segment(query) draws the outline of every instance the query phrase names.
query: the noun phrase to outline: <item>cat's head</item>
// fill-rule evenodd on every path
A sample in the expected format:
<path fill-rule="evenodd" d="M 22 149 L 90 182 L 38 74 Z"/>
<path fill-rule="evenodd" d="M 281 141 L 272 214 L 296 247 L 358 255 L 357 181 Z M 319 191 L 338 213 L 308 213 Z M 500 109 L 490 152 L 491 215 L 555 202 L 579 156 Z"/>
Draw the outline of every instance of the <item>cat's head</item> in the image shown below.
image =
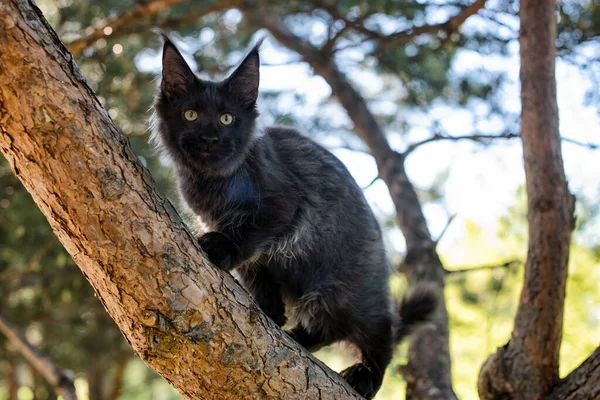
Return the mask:
<path fill-rule="evenodd" d="M 174 44 L 164 35 L 164 42 L 162 64 L 162 79 L 154 107 L 153 135 L 159 146 L 164 149 L 176 164 L 195 171 L 215 175 L 226 175 L 235 169 L 244 158 L 253 135 L 258 114 L 256 107 L 259 83 L 259 47 L 262 41 L 257 44 L 228 78 L 220 82 L 202 80 L 194 74 Z"/>

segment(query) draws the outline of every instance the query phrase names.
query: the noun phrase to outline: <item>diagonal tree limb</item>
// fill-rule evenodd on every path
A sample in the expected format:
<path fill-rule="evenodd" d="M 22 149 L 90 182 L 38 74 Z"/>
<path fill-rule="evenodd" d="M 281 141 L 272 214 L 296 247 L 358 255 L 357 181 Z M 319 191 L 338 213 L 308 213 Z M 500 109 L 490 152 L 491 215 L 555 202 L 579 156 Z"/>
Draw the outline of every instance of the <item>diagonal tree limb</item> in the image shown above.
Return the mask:
<path fill-rule="evenodd" d="M 485 5 L 487 0 L 476 0 L 474 3 L 464 8 L 456 15 L 450 18 L 446 21 L 442 23 L 409 28 L 386 36 L 380 35 L 374 36 L 377 40 L 377 46 L 382 49 L 403 45 L 408 43 L 418 36 L 425 34 L 436 34 L 441 31 L 448 34 L 455 31 L 470 17 L 478 13 Z"/>
<path fill-rule="evenodd" d="M 2 315 L 0 315 L 0 330 L 7 338 L 11 344 L 28 362 L 52 387 L 57 395 L 62 396 L 64 400 L 77 400 L 73 379 L 56 365 L 53 360 L 32 345 L 20 330 Z"/>
<path fill-rule="evenodd" d="M 153 28 L 157 27 L 162 29 L 169 30 L 181 27 L 192 23 L 209 14 L 223 10 L 238 7 L 244 4 L 242 0 L 222 0 L 218 2 L 191 12 L 182 18 L 171 18 L 161 22 L 147 24 L 138 24 L 128 27 L 123 27 L 123 28 L 113 32 L 111 36 L 116 37 L 125 36 L 130 34 L 148 32 Z M 143 18 L 146 20 L 149 18 Z"/>
<path fill-rule="evenodd" d="M 0 150 L 48 220 L 55 233 L 94 288 L 99 298 L 138 356 L 159 373 L 187 398 L 229 398 L 242 399 L 265 398 L 305 399 L 313 398 L 354 399 L 360 398 L 344 381 L 277 328 L 229 275 L 211 267 L 171 204 L 155 189 L 153 181 L 97 100 L 68 52 L 44 19 L 39 9 L 29 0 L 0 0 L 0 71 Z"/>
<path fill-rule="evenodd" d="M 444 227 L 439 235 L 435 241 L 436 246 L 437 246 L 446 233 L 448 229 L 454 220 L 456 218 L 457 214 L 452 214 L 448 219 Z"/>

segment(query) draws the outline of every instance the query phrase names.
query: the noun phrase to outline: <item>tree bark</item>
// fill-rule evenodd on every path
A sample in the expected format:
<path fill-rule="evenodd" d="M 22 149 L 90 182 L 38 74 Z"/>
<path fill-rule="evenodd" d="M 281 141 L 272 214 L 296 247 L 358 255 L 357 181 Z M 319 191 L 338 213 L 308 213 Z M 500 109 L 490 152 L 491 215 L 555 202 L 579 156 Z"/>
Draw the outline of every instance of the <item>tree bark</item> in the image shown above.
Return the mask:
<path fill-rule="evenodd" d="M 0 149 L 50 223 L 55 233 L 95 289 L 99 298 L 138 356 L 157 371 L 188 399 L 231 399 L 274 398 L 297 399 L 346 399 L 359 397 L 340 377 L 314 358 L 275 326 L 230 275 L 211 267 L 170 203 L 156 191 L 152 179 L 133 153 L 126 139 L 119 133 L 85 81 L 70 55 L 32 2 L 27 0 L 0 0 Z"/>
<path fill-rule="evenodd" d="M 4 317 L 0 314 L 0 330 L 7 338 L 11 344 L 28 362 L 32 368 L 34 370 L 43 377 L 57 394 L 62 396 L 66 400 L 77 400 L 73 379 L 66 374 L 47 356 L 42 353 L 31 344 L 20 330 Z"/>
<path fill-rule="evenodd" d="M 595 399 L 600 399 L 600 346 L 592 354 L 592 355 L 566 377 L 559 382 L 553 389 L 547 400 L 572 400 Z"/>
<path fill-rule="evenodd" d="M 130 353 L 122 353 L 117 356 L 116 362 L 114 376 L 111 383 L 110 391 L 105 400 L 117 400 L 120 396 L 123 389 L 124 383 L 125 368 L 130 357 Z"/>
<path fill-rule="evenodd" d="M 104 400 L 104 384 L 103 376 L 102 372 L 98 370 L 95 365 L 90 365 L 86 371 L 86 377 L 88 388 L 88 400 Z"/>
<path fill-rule="evenodd" d="M 520 12 L 521 97 L 522 103 L 521 124 L 528 204 L 529 243 L 523 288 L 510 342 L 487 360 L 480 373 L 478 388 L 481 399 L 546 399 L 552 388 L 558 382 L 559 353 L 562 335 L 563 312 L 571 232 L 574 227 L 574 199 L 569 192 L 564 172 L 558 123 L 555 71 L 556 6 L 555 1 L 535 0 L 522 0 Z"/>
<path fill-rule="evenodd" d="M 397 219 L 406 241 L 407 253 L 403 268 L 411 285 L 425 281 L 437 288 L 440 305 L 433 323 L 418 332 L 411 341 L 409 348 L 409 361 L 407 366 L 402 369 L 407 382 L 407 399 L 436 400 L 456 398 L 452 388 L 449 346 L 448 316 L 444 301 L 444 268 L 438 256 L 415 190 L 404 169 L 404 156 L 391 149 L 384 132 L 369 109 L 365 100 L 338 68 L 330 54 L 324 54 L 303 39 L 294 35 L 283 23 L 277 14 L 263 12 L 246 14 L 257 23 L 268 29 L 281 44 L 295 51 L 313 68 L 315 73 L 323 77 L 332 89 L 332 93 L 346 110 L 354 125 L 354 130 L 358 137 L 365 142 L 378 165 L 379 175 L 387 184 L 397 212 Z"/>

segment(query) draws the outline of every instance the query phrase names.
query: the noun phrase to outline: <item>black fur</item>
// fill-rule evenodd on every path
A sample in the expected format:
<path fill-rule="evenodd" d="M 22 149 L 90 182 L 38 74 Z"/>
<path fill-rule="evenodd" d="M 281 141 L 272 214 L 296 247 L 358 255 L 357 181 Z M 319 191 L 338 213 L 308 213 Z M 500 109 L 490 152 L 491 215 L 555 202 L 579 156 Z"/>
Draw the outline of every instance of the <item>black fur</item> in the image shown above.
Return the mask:
<path fill-rule="evenodd" d="M 395 346 L 412 324 L 425 320 L 435 307 L 435 298 L 430 295 L 413 297 L 405 302 L 399 316 L 393 310 L 388 288 L 390 270 L 383 243 L 381 230 L 360 189 L 343 164 L 327 150 L 291 128 L 271 127 L 259 133 L 255 127 L 259 77 L 259 46 L 254 47 L 229 78 L 219 83 L 201 80 L 194 75 L 174 45 L 165 36 L 162 82 L 155 104 L 154 137 L 162 149 L 173 161 L 181 197 L 191 210 L 211 230 L 198 239 L 201 246 L 215 265 L 225 270 L 236 269 L 242 282 L 266 314 L 282 327 L 287 322 L 291 329 L 287 332 L 307 349 L 314 350 L 331 343 L 344 340 L 357 346 L 362 356 L 361 362 L 345 370 L 342 375 L 364 397 L 373 397 L 379 388 Z M 220 124 L 219 116 L 226 112 L 235 116 L 231 126 Z M 187 109 L 198 112 L 197 120 L 190 122 L 182 116 Z"/>

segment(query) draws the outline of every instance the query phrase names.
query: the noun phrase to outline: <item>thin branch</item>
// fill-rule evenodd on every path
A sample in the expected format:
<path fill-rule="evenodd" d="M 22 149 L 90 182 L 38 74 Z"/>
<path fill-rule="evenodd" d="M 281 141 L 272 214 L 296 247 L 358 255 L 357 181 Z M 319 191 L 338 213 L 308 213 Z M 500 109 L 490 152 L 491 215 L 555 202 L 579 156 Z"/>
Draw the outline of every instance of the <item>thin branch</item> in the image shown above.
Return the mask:
<path fill-rule="evenodd" d="M 235 8 L 242 6 L 244 2 L 241 0 L 224 0 L 215 4 L 205 7 L 193 12 L 191 12 L 183 18 L 171 18 L 161 22 L 152 22 L 148 24 L 138 25 L 123 29 L 118 32 L 114 32 L 113 35 L 120 36 L 137 33 L 146 32 L 155 27 L 169 30 L 181 27 L 194 22 L 203 17 L 210 14 L 221 10 Z"/>
<path fill-rule="evenodd" d="M 477 0 L 472 4 L 464 8 L 456 15 L 450 18 L 445 22 L 437 24 L 428 25 L 406 29 L 387 36 L 378 35 L 377 39 L 379 48 L 382 49 L 405 44 L 411 41 L 414 37 L 426 34 L 435 34 L 441 31 L 445 32 L 448 34 L 455 31 L 471 16 L 478 13 L 478 11 L 485 6 L 486 0 Z"/>
<path fill-rule="evenodd" d="M 454 214 L 452 215 L 451 215 L 442 231 L 435 242 L 436 246 L 444 236 L 447 230 L 457 215 L 458 214 Z"/>
<path fill-rule="evenodd" d="M 9 269 L 0 274 L 0 280 L 9 280 L 13 282 L 17 282 L 16 286 L 20 287 L 22 283 L 24 278 L 30 273 L 33 266 L 41 261 L 52 247 L 56 239 L 53 235 L 48 237 L 48 238 L 44 244 L 36 250 L 36 251 L 23 267 L 16 271 Z"/>
<path fill-rule="evenodd" d="M 370 183 L 363 187 L 362 188 L 363 191 L 369 188 L 377 182 L 381 178 L 378 174 Z"/>
<path fill-rule="evenodd" d="M 73 379 L 60 369 L 50 358 L 34 347 L 20 331 L 17 327 L 7 320 L 4 316 L 0 315 L 0 330 L 7 338 L 11 344 L 31 365 L 38 373 L 44 377 L 53 388 L 57 395 L 61 395 L 66 400 L 77 400 Z"/>
<path fill-rule="evenodd" d="M 441 134 L 436 134 L 429 138 L 409 145 L 403 153 L 404 158 L 421 146 L 432 142 L 446 140 L 450 141 L 469 140 L 479 142 L 484 142 L 489 140 L 500 139 L 511 139 L 520 137 L 520 134 L 510 133 L 505 134 L 493 135 L 478 134 L 474 135 L 456 136 L 452 136 Z"/>
<path fill-rule="evenodd" d="M 368 155 L 372 155 L 367 149 L 363 149 L 358 147 L 355 147 L 347 143 L 342 145 L 331 147 L 330 150 L 335 150 L 339 149 L 348 150 L 353 152 L 357 152 L 362 153 Z"/>
<path fill-rule="evenodd" d="M 85 49 L 101 38 L 105 38 L 114 32 L 115 34 L 123 27 L 129 26 L 144 18 L 149 18 L 160 12 L 184 1 L 185 0 L 150 0 L 150 1 L 138 3 L 132 10 L 118 16 L 108 19 L 97 24 L 92 32 L 70 42 L 65 43 L 74 56 L 79 55 Z"/>
<path fill-rule="evenodd" d="M 405 157 L 410 154 L 419 147 L 426 144 L 437 141 L 454 141 L 467 140 L 482 143 L 498 139 L 508 139 L 519 138 L 521 134 L 511 133 L 492 135 L 479 134 L 459 136 L 452 136 L 438 133 L 424 140 L 408 145 L 406 149 L 402 154 Z M 592 150 L 600 149 L 600 144 L 590 143 L 586 143 L 578 141 L 577 140 L 565 137 L 561 137 L 561 140 L 572 144 Z"/>
<path fill-rule="evenodd" d="M 335 45 L 340 38 L 351 28 L 350 24 L 344 21 L 344 26 L 333 35 L 328 37 L 329 38 L 326 43 L 322 46 L 321 51 L 325 53 L 328 53 L 332 52 Z"/>
<path fill-rule="evenodd" d="M 586 143 L 578 141 L 577 140 L 565 137 L 561 137 L 562 141 L 564 141 L 578 146 L 587 148 L 591 150 L 596 150 L 600 148 L 600 144 L 590 143 Z"/>
<path fill-rule="evenodd" d="M 486 265 L 480 266 L 470 267 L 455 269 L 450 270 L 446 269 L 446 275 L 453 275 L 462 274 L 475 271 L 487 270 L 496 269 L 504 269 L 509 268 L 514 265 L 523 264 L 522 260 L 511 260 L 501 264 Z"/>

